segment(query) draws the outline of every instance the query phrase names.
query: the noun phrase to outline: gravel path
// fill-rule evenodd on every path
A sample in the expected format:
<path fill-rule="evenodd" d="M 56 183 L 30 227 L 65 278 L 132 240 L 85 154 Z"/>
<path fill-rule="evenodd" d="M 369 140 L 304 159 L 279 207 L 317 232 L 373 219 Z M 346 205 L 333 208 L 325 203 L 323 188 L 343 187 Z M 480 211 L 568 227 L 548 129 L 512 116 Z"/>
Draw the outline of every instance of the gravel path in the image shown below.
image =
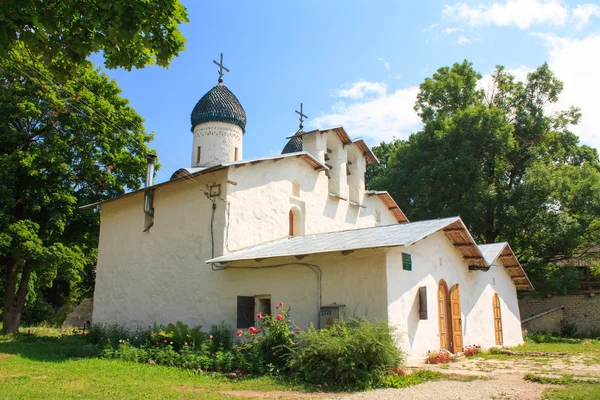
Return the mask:
<path fill-rule="evenodd" d="M 539 400 L 544 390 L 547 386 L 525 381 L 519 376 L 514 377 L 491 380 L 476 380 L 471 382 L 451 381 L 436 381 L 401 389 L 383 389 L 353 394 L 348 396 L 340 397 L 346 400 L 386 400 L 390 399 L 399 400 L 426 400 L 433 399 L 458 400 Z"/>

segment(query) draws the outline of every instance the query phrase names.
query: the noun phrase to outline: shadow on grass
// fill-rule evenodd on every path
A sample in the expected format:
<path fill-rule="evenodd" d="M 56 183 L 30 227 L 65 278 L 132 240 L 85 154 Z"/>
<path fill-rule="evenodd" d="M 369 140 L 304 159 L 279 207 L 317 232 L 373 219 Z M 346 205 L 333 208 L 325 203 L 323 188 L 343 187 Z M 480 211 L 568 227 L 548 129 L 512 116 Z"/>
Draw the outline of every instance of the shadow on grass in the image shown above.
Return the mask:
<path fill-rule="evenodd" d="M 99 355 L 101 351 L 100 347 L 89 343 L 82 337 L 78 335 L 52 336 L 41 336 L 11 335 L 9 336 L 0 336 L 0 354 L 13 354 L 25 358 L 37 361 L 52 362 L 63 362 L 75 358 L 84 358 L 95 357 Z"/>

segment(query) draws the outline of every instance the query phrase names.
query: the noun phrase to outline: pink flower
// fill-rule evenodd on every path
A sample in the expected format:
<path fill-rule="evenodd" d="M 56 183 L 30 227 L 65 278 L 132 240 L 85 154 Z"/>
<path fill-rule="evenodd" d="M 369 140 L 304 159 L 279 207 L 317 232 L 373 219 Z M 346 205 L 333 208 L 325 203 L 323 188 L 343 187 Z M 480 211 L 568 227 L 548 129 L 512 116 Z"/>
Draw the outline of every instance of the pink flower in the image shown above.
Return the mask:
<path fill-rule="evenodd" d="M 281 321 L 283 317 L 281 314 L 277 314 L 276 316 L 276 320 L 279 321 Z"/>
<path fill-rule="evenodd" d="M 213 339 L 213 335 L 211 335 L 209 337 L 211 341 Z"/>
<path fill-rule="evenodd" d="M 258 313 L 257 316 L 258 319 L 261 319 L 263 317 L 262 314 L 263 313 Z"/>
<path fill-rule="evenodd" d="M 278 305 L 280 307 L 281 307 L 285 304 L 283 302 L 279 302 Z"/>
<path fill-rule="evenodd" d="M 256 328 L 251 326 L 249 329 L 250 332 L 254 334 L 258 333 L 259 332 L 257 328 L 256 330 Z"/>
<path fill-rule="evenodd" d="M 243 333 L 242 330 L 238 330 L 236 334 L 237 337 L 241 337 Z"/>
<path fill-rule="evenodd" d="M 275 356 L 276 356 L 276 352 L 273 352 L 272 355 Z"/>
<path fill-rule="evenodd" d="M 293 341 L 291 345 L 293 346 L 291 347 L 296 347 L 297 344 L 294 342 Z"/>
<path fill-rule="evenodd" d="M 212 357 L 216 357 L 215 356 L 214 352 L 213 354 L 211 354 Z"/>
<path fill-rule="evenodd" d="M 110 342 L 110 338 L 107 338 L 107 342 Z"/>
<path fill-rule="evenodd" d="M 279 309 L 279 306 L 276 306 L 276 309 Z"/>
<path fill-rule="evenodd" d="M 164 343 L 167 343 L 168 342 L 165 338 L 164 341 Z"/>
<path fill-rule="evenodd" d="M 184 346 L 187 346 L 189 344 L 186 342 L 184 342 Z"/>
<path fill-rule="evenodd" d="M 299 327 L 295 329 L 296 333 L 300 333 L 301 331 L 301 327 L 300 329 Z"/>

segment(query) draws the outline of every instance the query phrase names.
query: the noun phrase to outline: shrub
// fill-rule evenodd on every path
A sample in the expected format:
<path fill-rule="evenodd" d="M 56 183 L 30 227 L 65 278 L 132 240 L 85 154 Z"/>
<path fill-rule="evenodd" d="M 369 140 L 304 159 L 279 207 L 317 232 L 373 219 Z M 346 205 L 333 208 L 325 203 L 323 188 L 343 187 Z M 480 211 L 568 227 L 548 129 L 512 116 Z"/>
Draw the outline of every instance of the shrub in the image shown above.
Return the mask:
<path fill-rule="evenodd" d="M 233 331 L 230 325 L 223 321 L 218 325 L 212 325 L 210 331 L 211 349 L 213 352 L 222 351 L 231 351 L 233 344 Z"/>
<path fill-rule="evenodd" d="M 342 321 L 326 329 L 318 330 L 312 327 L 307 331 L 299 334 L 297 347 L 289 353 L 288 364 L 291 371 L 296 374 L 298 378 L 312 384 L 325 384 L 335 387 L 362 389 L 377 386 L 390 369 L 398 366 L 402 362 L 402 352 L 396 347 L 393 328 L 389 327 L 386 322 L 371 323 L 365 319 L 356 320 Z"/>
<path fill-rule="evenodd" d="M 274 315 L 258 315 L 260 335 L 258 335 L 258 339 L 262 353 L 265 362 L 274 366 L 279 371 L 285 367 L 288 356 L 292 349 L 294 335 L 292 332 L 289 320 L 289 310 L 284 308 L 284 305 L 281 301 L 276 307 L 278 313 Z"/>

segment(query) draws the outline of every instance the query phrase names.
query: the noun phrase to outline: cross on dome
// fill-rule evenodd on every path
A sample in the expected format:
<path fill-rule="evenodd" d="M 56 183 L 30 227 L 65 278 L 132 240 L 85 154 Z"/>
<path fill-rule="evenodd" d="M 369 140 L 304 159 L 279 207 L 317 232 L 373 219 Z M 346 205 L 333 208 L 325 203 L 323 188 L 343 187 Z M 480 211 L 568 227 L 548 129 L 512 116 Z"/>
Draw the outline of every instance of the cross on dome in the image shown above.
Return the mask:
<path fill-rule="evenodd" d="M 301 103 L 300 110 L 300 111 L 295 110 L 296 113 L 299 114 L 300 125 L 299 126 L 300 130 L 304 129 L 303 128 L 303 124 L 304 118 L 308 119 L 308 117 L 304 114 L 303 113 L 303 103 Z"/>
<path fill-rule="evenodd" d="M 230 72 L 230 70 L 223 65 L 223 53 L 221 53 L 220 56 L 220 62 L 218 62 L 215 60 L 212 62 L 218 66 L 219 66 L 219 78 L 218 82 L 221 83 L 223 83 L 223 78 L 222 78 L 224 74 L 223 70 L 227 71 L 225 72 Z"/>

